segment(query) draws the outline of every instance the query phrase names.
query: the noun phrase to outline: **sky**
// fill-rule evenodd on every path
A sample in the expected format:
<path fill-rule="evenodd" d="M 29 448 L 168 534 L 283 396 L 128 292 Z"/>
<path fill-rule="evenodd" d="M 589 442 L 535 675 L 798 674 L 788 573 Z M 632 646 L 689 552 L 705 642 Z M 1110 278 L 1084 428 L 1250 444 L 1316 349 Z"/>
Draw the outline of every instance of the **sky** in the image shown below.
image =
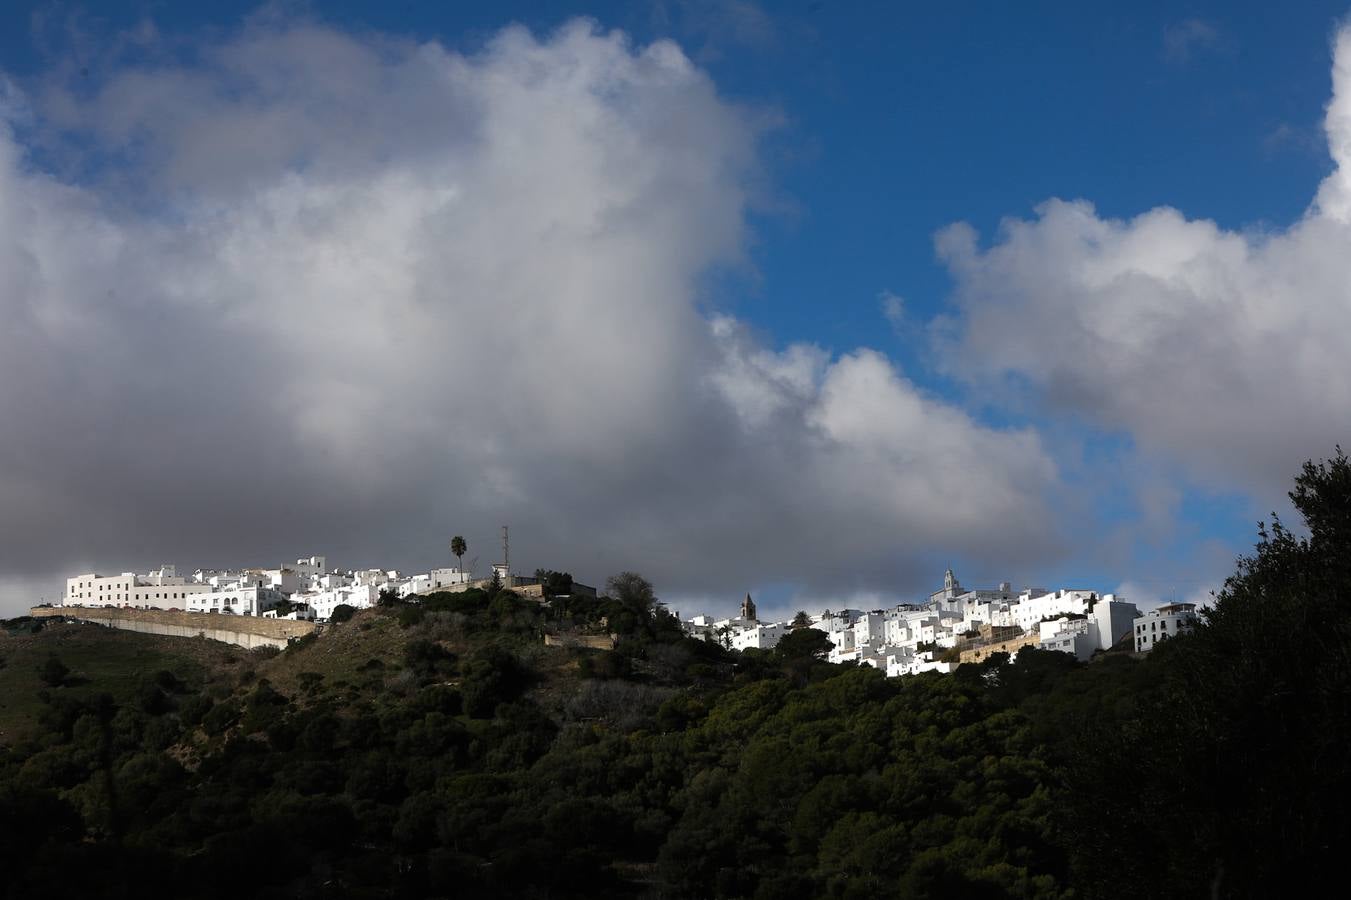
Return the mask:
<path fill-rule="evenodd" d="M 635 569 L 681 612 L 728 612 L 750 591 L 764 614 L 912 601 L 936 587 L 950 565 L 967 586 L 1081 587 L 1122 593 L 1141 605 L 1207 597 L 1254 542 L 1257 521 L 1288 512 L 1287 492 L 1302 463 L 1349 442 L 1351 371 L 1342 361 L 1351 312 L 1351 46 L 1344 5 L 1102 4 L 647 3 L 0 3 L 0 593 L 0 616 L 58 597 L 68 574 L 263 565 L 320 553 L 344 568 L 445 566 L 450 535 L 464 534 L 479 572 L 500 558 L 500 526 L 510 525 L 515 567 L 566 569 L 588 584 Z"/>

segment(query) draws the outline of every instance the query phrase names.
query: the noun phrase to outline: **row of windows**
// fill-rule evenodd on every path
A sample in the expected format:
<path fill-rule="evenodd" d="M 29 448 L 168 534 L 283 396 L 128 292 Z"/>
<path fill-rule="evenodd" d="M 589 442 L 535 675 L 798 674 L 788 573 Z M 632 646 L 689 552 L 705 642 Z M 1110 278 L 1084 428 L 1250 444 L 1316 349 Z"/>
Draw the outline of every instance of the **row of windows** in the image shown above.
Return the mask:
<path fill-rule="evenodd" d="M 155 592 L 153 599 L 182 599 L 187 597 L 188 593 L 172 592 Z M 134 599 L 138 600 L 145 599 L 147 600 L 152 599 L 148 591 L 144 596 L 137 592 L 133 598 L 128 593 L 128 599 Z M 117 593 L 108 599 L 122 600 L 123 593 Z M 85 592 L 80 592 L 75 595 L 77 599 L 85 599 Z M 88 599 L 94 599 L 94 595 L 91 589 Z"/>

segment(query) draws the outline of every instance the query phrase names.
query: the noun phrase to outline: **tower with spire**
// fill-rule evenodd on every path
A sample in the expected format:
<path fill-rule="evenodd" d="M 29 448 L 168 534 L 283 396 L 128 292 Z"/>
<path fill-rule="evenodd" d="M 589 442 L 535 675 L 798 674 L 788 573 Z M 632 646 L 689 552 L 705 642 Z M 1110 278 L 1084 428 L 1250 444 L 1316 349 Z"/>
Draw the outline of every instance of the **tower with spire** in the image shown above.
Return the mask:
<path fill-rule="evenodd" d="M 758 621 L 757 617 L 756 606 L 748 592 L 745 598 L 741 605 L 740 616 L 744 620 L 752 622 Z"/>

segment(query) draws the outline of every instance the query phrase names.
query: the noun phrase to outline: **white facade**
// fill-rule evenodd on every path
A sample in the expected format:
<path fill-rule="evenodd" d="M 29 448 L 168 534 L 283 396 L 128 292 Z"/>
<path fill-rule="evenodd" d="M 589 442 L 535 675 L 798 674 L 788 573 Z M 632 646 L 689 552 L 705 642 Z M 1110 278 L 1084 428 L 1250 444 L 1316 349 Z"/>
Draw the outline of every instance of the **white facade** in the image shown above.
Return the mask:
<path fill-rule="evenodd" d="M 1110 649 L 1132 632 L 1134 620 L 1140 615 L 1136 605 L 1119 599 L 1114 594 L 1105 594 L 1095 603 L 1089 614 L 1089 620 L 1095 629 L 1096 645 L 1097 649 L 1106 650 Z"/>
<path fill-rule="evenodd" d="M 433 569 L 425 574 L 415 575 L 399 587 L 400 596 L 407 596 L 455 588 L 461 588 L 470 584 L 471 580 L 469 574 L 455 567 Z"/>
<path fill-rule="evenodd" d="M 1088 590 L 1069 590 L 1064 589 L 1033 596 L 1028 592 L 1020 596 L 1013 612 L 1013 623 L 1029 634 L 1033 632 L 1042 619 L 1068 613 L 1079 614 L 1087 614 L 1090 601 L 1096 599 L 1096 593 Z"/>
<path fill-rule="evenodd" d="M 285 598 L 282 593 L 272 588 L 258 585 L 243 587 L 237 587 L 194 594 L 188 600 L 187 611 L 258 616 L 275 607 Z"/>
<path fill-rule="evenodd" d="M 1134 628 L 1135 648 L 1137 652 L 1145 652 L 1152 649 L 1159 641 L 1187 632 L 1197 622 L 1196 605 L 1189 603 L 1176 603 L 1166 605 L 1150 611 L 1134 620 Z"/>
<path fill-rule="evenodd" d="M 302 580 L 311 580 L 327 574 L 329 570 L 326 556 L 313 556 L 311 557 L 297 559 L 291 567 L 299 575 Z"/>
<path fill-rule="evenodd" d="M 1096 630 L 1086 618 L 1074 619 L 1063 617 L 1055 620 L 1040 622 L 1038 627 L 1040 636 L 1039 645 L 1042 649 L 1069 653 L 1081 662 L 1089 659 L 1097 648 Z"/>
<path fill-rule="evenodd" d="M 780 639 L 791 630 L 790 626 L 786 623 L 765 624 L 755 623 L 738 631 L 731 637 L 732 643 L 732 649 L 740 650 L 751 649 L 770 649 L 777 645 Z"/>
<path fill-rule="evenodd" d="M 91 573 L 68 578 L 62 604 L 71 606 L 186 609 L 189 597 L 212 591 L 211 585 L 191 583 L 181 577 L 165 574 L 162 568 L 158 573 L 142 576 L 132 573 L 108 576 Z"/>
<path fill-rule="evenodd" d="M 349 585 L 318 592 L 296 595 L 292 602 L 303 602 L 312 609 L 316 620 L 325 621 L 331 618 L 334 609 L 340 605 L 347 605 L 359 609 L 373 607 L 378 600 L 379 591 L 375 586 L 365 585 Z"/>

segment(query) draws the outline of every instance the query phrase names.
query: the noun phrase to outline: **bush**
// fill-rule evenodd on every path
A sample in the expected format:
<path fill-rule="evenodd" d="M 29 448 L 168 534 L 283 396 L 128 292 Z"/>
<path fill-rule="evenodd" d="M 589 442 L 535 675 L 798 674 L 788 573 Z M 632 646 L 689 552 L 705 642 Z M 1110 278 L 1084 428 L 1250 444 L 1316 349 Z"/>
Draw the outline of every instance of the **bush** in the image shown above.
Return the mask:
<path fill-rule="evenodd" d="M 334 609 L 330 617 L 330 622 L 335 623 L 343 623 L 352 619 L 356 612 L 355 607 L 347 604 L 339 604 Z"/>
<path fill-rule="evenodd" d="M 240 718 L 240 707 L 235 701 L 229 701 L 213 707 L 203 716 L 201 723 L 202 727 L 211 736 L 222 734 L 235 724 Z"/>
<path fill-rule="evenodd" d="M 49 656 L 47 660 L 39 667 L 37 671 L 43 683 L 51 687 L 58 687 L 64 684 L 70 671 L 56 656 Z"/>
<path fill-rule="evenodd" d="M 603 680 L 625 678 L 631 674 L 631 660 L 626 656 L 614 651 L 587 652 L 579 661 L 579 672 L 583 678 L 591 678 Z"/>
<path fill-rule="evenodd" d="M 512 654 L 497 648 L 484 648 L 468 660 L 462 669 L 463 679 L 461 690 L 465 712 L 469 715 L 478 718 L 490 717 L 499 704 L 513 700 L 528 686 L 530 674 Z"/>
<path fill-rule="evenodd" d="M 452 671 L 456 660 L 456 656 L 436 642 L 423 639 L 409 641 L 405 648 L 405 664 L 421 679 L 427 680 L 444 677 Z"/>

